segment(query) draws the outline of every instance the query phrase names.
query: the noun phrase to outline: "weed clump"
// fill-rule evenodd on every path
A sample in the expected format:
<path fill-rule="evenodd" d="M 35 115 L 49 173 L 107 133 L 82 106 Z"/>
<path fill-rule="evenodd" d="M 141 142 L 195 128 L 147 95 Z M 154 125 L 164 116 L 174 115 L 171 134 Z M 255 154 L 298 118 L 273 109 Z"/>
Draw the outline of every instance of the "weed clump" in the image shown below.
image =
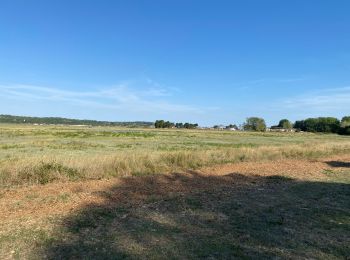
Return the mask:
<path fill-rule="evenodd" d="M 64 181 L 65 180 L 73 181 L 77 180 L 81 178 L 81 174 L 78 170 L 63 165 L 57 162 L 53 161 L 54 162 L 42 162 L 32 168 L 26 168 L 18 173 L 17 184 L 22 184 L 26 183 L 33 184 L 45 184 L 60 180 Z"/>

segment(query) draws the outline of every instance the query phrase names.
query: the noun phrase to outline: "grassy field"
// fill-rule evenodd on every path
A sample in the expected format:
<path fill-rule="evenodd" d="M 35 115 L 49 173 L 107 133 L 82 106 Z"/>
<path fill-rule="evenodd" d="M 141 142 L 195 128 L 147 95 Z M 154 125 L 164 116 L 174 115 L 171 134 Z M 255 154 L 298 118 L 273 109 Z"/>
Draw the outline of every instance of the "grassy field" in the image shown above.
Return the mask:
<path fill-rule="evenodd" d="M 162 259 L 166 258 L 177 259 L 268 259 L 272 258 L 293 259 L 346 259 L 350 253 L 350 138 L 345 136 L 302 133 L 257 133 L 220 131 L 135 129 L 100 127 L 0 125 L 0 259 L 76 259 L 80 258 L 95 259 Z"/>
<path fill-rule="evenodd" d="M 195 169 L 205 166 L 211 166 L 219 164 L 251 161 L 274 160 L 284 158 L 317 158 L 323 156 L 350 153 L 350 143 L 348 137 L 333 135 L 320 135 L 304 133 L 257 133 L 218 131 L 188 130 L 134 130 L 96 127 L 92 128 L 68 126 L 63 127 L 14 125 L 0 125 L 0 187 L 8 187 L 29 184 L 43 184 L 56 181 L 66 181 L 152 174 L 165 173 L 182 170 Z"/>

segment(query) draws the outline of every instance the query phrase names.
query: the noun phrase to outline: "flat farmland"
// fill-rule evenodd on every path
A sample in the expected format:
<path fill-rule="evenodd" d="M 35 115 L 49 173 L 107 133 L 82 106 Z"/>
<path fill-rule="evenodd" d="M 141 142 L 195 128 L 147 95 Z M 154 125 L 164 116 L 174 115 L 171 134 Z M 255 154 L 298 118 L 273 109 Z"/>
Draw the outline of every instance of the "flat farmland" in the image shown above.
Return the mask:
<path fill-rule="evenodd" d="M 274 258 L 289 258 L 344 259 L 350 255 L 350 138 L 345 136 L 307 133 L 263 133 L 202 130 L 179 130 L 135 129 L 103 127 L 10 125 L 0 124 L 0 259 L 68 258 L 109 259 L 129 258 L 136 259 L 146 258 L 157 259 L 170 258 L 181 259 Z"/>
<path fill-rule="evenodd" d="M 198 130 L 172 130 L 138 129 L 64 126 L 60 127 L 50 126 L 4 125 L 0 127 L 0 186 L 6 187 L 30 184 L 43 184 L 51 182 L 116 177 L 166 173 L 182 170 L 197 169 L 202 167 L 219 165 L 229 163 L 263 161 L 287 158 L 302 159 L 311 159 L 329 155 L 348 154 L 350 150 L 350 142 L 347 136 L 301 133 L 260 133 Z"/>

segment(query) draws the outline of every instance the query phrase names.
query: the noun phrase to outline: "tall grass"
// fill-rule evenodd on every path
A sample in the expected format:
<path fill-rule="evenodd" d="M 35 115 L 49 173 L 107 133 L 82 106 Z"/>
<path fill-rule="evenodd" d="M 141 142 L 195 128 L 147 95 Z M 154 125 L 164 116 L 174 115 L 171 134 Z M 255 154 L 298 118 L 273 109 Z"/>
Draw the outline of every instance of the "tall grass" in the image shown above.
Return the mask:
<path fill-rule="evenodd" d="M 220 164 L 241 162 L 277 160 L 286 158 L 301 159 L 311 159 L 330 155 L 350 153 L 350 144 L 327 142 L 313 146 L 304 144 L 296 145 L 274 146 L 246 147 L 234 148 L 219 148 L 207 150 L 183 151 L 158 151 L 136 150 L 125 152 L 117 152 L 113 154 L 102 154 L 104 153 L 78 156 L 72 156 L 59 154 L 57 155 L 33 156 L 27 155 L 20 158 L 10 160 L 3 160 L 0 164 L 0 187 L 6 187 L 30 184 L 44 184 L 57 181 L 63 182 L 68 181 L 107 178 L 118 176 L 119 177 L 127 176 L 166 173 L 191 169 L 195 169 L 206 166 L 212 166 Z"/>

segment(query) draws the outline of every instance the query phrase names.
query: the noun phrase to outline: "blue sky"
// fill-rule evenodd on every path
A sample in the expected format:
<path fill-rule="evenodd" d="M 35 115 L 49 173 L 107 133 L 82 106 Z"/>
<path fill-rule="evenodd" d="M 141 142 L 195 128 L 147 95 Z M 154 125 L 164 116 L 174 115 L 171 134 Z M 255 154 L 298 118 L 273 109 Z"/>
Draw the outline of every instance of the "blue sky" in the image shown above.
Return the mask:
<path fill-rule="evenodd" d="M 270 126 L 282 118 L 294 120 L 317 116 L 330 116 L 341 117 L 350 113 L 350 1 L 294 0 L 285 1 L 257 0 L 231 1 L 215 0 L 144 0 L 112 1 L 72 0 L 68 1 L 38 0 L 0 0 L 0 114 L 9 114 L 39 116 L 54 116 L 119 121 L 143 120 L 150 121 L 160 119 L 196 122 L 202 125 L 241 123 L 249 116 L 262 116 Z"/>

